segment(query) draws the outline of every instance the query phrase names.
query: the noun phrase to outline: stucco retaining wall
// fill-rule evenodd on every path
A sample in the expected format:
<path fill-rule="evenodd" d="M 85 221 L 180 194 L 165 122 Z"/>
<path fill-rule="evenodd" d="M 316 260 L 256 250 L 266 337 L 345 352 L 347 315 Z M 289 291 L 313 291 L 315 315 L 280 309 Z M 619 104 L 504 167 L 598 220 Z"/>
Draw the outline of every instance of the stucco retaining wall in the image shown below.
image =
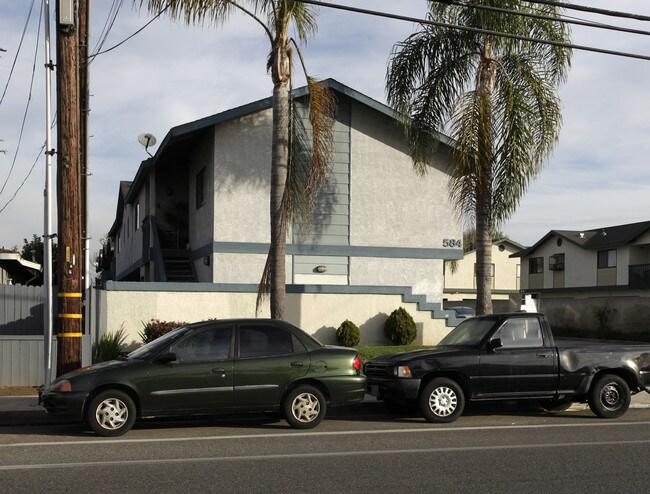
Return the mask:
<path fill-rule="evenodd" d="M 233 292 L 101 290 L 98 299 L 99 308 L 96 333 L 101 334 L 107 331 L 115 331 L 123 327 L 127 335 L 127 342 L 141 342 L 139 334 L 143 329 L 143 323 L 153 319 L 172 321 L 194 322 L 211 318 L 268 317 L 268 302 L 264 303 L 259 315 L 255 313 L 256 293 Z M 386 294 L 288 293 L 286 319 L 327 344 L 336 344 L 335 330 L 346 318 L 352 321 L 361 329 L 361 345 L 385 344 L 383 325 L 391 312 L 401 306 L 412 315 L 418 327 L 418 334 L 415 344 L 435 344 L 450 331 L 445 319 L 433 319 L 431 311 L 418 311 L 416 303 L 403 302 L 402 294 Z"/>

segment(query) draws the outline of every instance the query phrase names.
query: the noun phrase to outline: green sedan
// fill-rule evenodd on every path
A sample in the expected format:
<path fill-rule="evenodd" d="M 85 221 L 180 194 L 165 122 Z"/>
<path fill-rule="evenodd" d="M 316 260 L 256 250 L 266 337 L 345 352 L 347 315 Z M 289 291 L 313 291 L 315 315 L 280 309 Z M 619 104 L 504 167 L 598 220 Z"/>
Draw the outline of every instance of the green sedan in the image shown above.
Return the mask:
<path fill-rule="evenodd" d="M 118 360 L 96 364 L 59 376 L 41 396 L 41 400 L 48 413 L 87 422 L 96 433 L 103 436 L 119 436 L 131 429 L 137 418 L 149 417 L 205 415 L 246 411 L 279 412 L 292 427 L 305 429 L 317 426 L 325 416 L 327 407 L 363 401 L 366 385 L 358 353 L 353 349 L 324 345 L 300 329 L 284 321 L 255 319 L 219 320 L 191 324 L 174 330 Z"/>

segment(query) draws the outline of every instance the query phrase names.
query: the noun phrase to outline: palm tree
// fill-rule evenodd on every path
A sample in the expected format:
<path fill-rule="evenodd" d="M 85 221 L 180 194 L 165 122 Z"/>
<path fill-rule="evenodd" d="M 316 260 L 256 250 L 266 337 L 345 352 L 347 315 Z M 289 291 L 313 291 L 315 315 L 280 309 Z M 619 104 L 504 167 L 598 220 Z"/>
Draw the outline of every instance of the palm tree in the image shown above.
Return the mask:
<path fill-rule="evenodd" d="M 429 3 L 428 20 L 471 28 L 462 30 L 427 24 L 404 41 L 395 45 L 391 54 L 387 74 L 387 101 L 402 114 L 410 153 L 417 171 L 424 173 L 427 160 L 435 150 L 437 141 L 432 137 L 437 132 L 448 132 L 455 141 L 449 191 L 460 217 L 476 228 L 477 275 L 477 314 L 492 313 L 491 290 L 491 234 L 513 214 L 530 182 L 540 173 L 542 164 L 550 155 L 558 139 L 561 122 L 561 112 L 557 89 L 566 78 L 570 64 L 571 51 L 560 46 L 522 40 L 521 36 L 566 44 L 570 36 L 568 28 L 559 19 L 559 9 L 517 0 L 476 0 L 469 4 L 459 1 Z M 520 39 L 493 35 L 487 31 L 517 35 Z M 523 15 L 506 13 L 502 9 L 518 12 Z"/>
<path fill-rule="evenodd" d="M 294 214 L 308 211 L 325 179 L 331 155 L 332 128 L 335 109 L 335 100 L 331 91 L 306 74 L 305 66 L 297 42 L 289 35 L 292 28 L 300 42 L 306 43 L 317 30 L 315 7 L 293 0 L 141 0 L 141 5 L 146 1 L 150 11 L 158 13 L 163 10 L 172 18 L 183 18 L 188 23 L 202 24 L 206 19 L 219 24 L 225 22 L 234 11 L 242 11 L 262 27 L 270 43 L 267 67 L 273 81 L 272 109 L 273 115 L 270 207 L 271 238 L 269 254 L 260 285 L 258 297 L 258 308 L 264 293 L 270 291 L 270 312 L 272 318 L 283 319 L 286 301 L 286 273 L 285 264 L 287 227 Z M 309 91 L 310 119 L 313 132 L 309 164 L 299 163 L 299 157 L 305 155 L 304 150 L 297 151 L 305 141 L 295 136 L 298 131 L 291 102 L 292 77 L 293 73 L 292 61 L 295 48 L 306 76 Z M 307 174 L 298 169 L 308 164 Z"/>

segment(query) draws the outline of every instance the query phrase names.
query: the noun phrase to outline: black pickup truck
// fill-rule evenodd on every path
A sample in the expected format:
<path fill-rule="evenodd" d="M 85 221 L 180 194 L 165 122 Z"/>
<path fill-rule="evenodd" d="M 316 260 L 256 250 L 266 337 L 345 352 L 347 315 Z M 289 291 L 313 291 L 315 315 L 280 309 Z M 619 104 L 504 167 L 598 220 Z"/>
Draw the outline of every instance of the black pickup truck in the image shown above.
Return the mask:
<path fill-rule="evenodd" d="M 452 422 L 462 414 L 466 401 L 519 400 L 538 400 L 548 410 L 566 409 L 572 402 L 586 402 L 598 417 L 615 418 L 624 414 L 629 407 L 631 395 L 644 390 L 650 393 L 650 344 L 596 340 L 554 338 L 549 324 L 543 313 L 518 313 L 489 315 L 465 319 L 433 348 L 385 355 L 368 361 L 365 366 L 368 393 L 385 402 L 390 410 L 415 405 L 428 422 Z"/>

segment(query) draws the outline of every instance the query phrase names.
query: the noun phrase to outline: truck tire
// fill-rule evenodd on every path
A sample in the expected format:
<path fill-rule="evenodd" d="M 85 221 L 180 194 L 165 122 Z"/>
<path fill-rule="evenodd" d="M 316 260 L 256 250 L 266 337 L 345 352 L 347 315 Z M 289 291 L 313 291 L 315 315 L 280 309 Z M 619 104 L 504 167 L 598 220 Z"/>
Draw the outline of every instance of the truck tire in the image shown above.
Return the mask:
<path fill-rule="evenodd" d="M 465 398 L 462 388 L 453 380 L 446 378 L 436 378 L 426 385 L 422 392 L 419 400 L 420 410 L 425 419 L 429 422 L 436 423 L 449 423 L 454 421 L 459 418 L 463 411 L 465 404 Z"/>
<path fill-rule="evenodd" d="M 610 374 L 605 374 L 596 380 L 593 384 L 590 393 L 588 402 L 590 408 L 593 413 L 602 418 L 616 418 L 621 416 L 628 410 L 631 399 L 631 395 L 629 387 L 626 381 L 622 378 L 616 375 Z"/>

